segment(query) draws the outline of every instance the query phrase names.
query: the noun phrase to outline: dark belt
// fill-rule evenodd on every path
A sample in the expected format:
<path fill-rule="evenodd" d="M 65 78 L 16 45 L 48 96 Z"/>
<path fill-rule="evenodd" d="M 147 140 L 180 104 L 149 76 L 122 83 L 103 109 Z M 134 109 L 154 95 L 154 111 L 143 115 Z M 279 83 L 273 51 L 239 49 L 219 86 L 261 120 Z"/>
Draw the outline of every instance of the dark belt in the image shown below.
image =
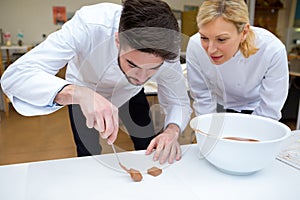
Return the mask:
<path fill-rule="evenodd" d="M 232 109 L 226 109 L 226 112 L 235 113 L 239 113 L 248 114 L 252 114 L 253 110 L 241 110 L 240 112 Z"/>

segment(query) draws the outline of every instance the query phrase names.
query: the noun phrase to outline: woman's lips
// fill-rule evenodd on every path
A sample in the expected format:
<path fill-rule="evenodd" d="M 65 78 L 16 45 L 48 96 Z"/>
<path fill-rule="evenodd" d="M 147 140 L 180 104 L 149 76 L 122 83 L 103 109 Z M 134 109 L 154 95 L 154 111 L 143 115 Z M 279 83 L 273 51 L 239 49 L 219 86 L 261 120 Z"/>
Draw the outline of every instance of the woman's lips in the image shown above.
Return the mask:
<path fill-rule="evenodd" d="M 221 55 L 219 56 L 210 56 L 213 61 L 215 62 L 220 60 L 223 56 Z"/>

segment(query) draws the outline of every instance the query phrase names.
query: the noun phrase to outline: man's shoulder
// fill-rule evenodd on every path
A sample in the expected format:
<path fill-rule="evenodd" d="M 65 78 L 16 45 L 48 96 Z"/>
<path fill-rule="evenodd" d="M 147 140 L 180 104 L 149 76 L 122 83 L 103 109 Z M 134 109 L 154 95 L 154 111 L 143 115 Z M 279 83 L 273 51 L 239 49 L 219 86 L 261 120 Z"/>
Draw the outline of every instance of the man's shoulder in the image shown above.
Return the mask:
<path fill-rule="evenodd" d="M 86 13 L 93 12 L 97 12 L 99 15 L 99 11 L 106 11 L 110 12 L 115 10 L 119 11 L 122 10 L 122 6 L 119 4 L 104 2 L 105 3 L 100 3 L 91 5 L 87 5 L 80 8 L 83 12 L 88 12 Z"/>
<path fill-rule="evenodd" d="M 120 15 L 121 15 L 122 7 L 121 5 L 112 3 L 100 3 L 92 5 L 84 6 L 79 10 L 79 12 L 81 19 L 85 21 L 86 23 L 103 25 L 110 24 L 114 21 L 119 21 Z"/>

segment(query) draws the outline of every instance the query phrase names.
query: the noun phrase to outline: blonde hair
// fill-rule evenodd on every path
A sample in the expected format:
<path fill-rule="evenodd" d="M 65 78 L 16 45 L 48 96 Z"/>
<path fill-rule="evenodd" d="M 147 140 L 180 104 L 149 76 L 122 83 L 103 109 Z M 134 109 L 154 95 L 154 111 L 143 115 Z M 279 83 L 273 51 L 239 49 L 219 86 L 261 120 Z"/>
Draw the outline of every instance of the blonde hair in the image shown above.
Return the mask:
<path fill-rule="evenodd" d="M 246 24 L 249 23 L 249 17 L 248 8 L 244 0 L 205 0 L 199 9 L 197 17 L 197 22 L 199 29 L 201 25 L 202 25 L 210 22 L 219 17 L 223 17 L 224 20 L 231 22 L 236 26 L 238 33 L 242 32 Z M 250 28 L 246 38 L 243 42 L 240 43 L 240 50 L 243 55 L 247 58 L 256 53 L 258 49 L 255 45 L 255 33 Z"/>

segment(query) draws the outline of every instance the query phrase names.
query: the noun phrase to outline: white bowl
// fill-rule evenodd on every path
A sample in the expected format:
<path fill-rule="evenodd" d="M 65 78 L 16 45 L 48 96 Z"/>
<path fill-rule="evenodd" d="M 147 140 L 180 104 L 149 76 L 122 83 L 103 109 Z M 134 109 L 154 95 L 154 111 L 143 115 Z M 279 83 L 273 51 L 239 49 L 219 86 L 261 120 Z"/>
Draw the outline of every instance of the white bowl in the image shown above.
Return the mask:
<path fill-rule="evenodd" d="M 284 141 L 291 135 L 291 131 L 289 127 L 277 121 L 264 117 L 253 115 L 234 113 L 214 113 L 212 114 L 207 114 L 196 117 L 191 120 L 190 125 L 192 129 L 198 129 L 213 136 L 209 136 L 196 132 L 196 140 L 200 150 L 200 157 L 206 159 L 213 165 L 220 170 L 226 173 L 237 175 L 247 175 L 258 171 L 264 168 L 274 161 L 282 147 Z M 259 142 L 241 141 L 223 139 L 227 136 L 250 138 L 259 140 Z"/>

